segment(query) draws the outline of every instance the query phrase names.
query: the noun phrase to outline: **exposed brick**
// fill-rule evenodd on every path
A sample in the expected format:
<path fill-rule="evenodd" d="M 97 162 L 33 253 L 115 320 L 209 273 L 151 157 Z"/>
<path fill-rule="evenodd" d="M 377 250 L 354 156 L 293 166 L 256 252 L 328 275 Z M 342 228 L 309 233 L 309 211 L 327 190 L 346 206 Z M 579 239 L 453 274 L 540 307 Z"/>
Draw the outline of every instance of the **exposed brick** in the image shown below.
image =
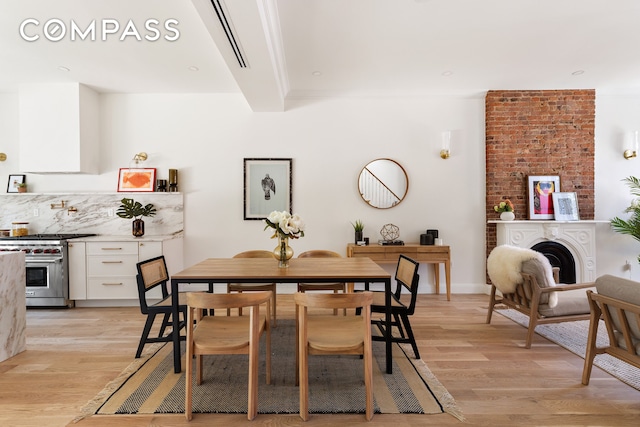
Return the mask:
<path fill-rule="evenodd" d="M 577 193 L 581 219 L 593 219 L 595 211 L 594 201 L 595 133 L 595 90 L 563 90 L 509 91 L 489 91 L 485 97 L 486 185 L 486 219 L 494 219 L 498 217 L 493 208 L 499 201 L 508 198 L 515 204 L 516 220 L 528 219 L 527 188 L 529 175 L 560 175 L 560 191 Z M 487 239 L 486 245 L 487 255 L 496 243 L 496 225 L 487 225 L 486 235 Z"/>

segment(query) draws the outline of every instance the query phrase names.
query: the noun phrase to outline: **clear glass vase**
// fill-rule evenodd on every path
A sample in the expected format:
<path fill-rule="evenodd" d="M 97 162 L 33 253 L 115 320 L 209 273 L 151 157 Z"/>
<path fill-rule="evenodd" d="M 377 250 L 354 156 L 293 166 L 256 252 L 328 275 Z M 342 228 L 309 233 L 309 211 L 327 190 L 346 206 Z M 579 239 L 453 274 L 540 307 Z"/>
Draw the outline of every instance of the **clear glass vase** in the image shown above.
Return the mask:
<path fill-rule="evenodd" d="M 274 248 L 273 253 L 274 257 L 278 260 L 278 266 L 281 268 L 285 268 L 289 267 L 289 261 L 293 256 L 293 252 L 292 248 L 288 244 L 288 238 L 280 236 L 278 247 Z"/>

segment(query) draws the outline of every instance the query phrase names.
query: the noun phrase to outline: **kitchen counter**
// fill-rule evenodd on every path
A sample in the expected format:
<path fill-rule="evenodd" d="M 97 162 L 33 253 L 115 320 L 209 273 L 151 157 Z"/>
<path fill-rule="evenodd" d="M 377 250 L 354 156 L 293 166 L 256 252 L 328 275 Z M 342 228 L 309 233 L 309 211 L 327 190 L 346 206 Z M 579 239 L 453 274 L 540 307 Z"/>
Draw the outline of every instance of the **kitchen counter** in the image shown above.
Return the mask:
<path fill-rule="evenodd" d="M 70 242 L 110 242 L 114 241 L 123 242 L 161 242 L 174 239 L 183 239 L 183 234 L 181 233 L 171 235 L 145 235 L 141 237 L 135 237 L 132 235 L 100 235 L 71 239 Z"/>
<path fill-rule="evenodd" d="M 0 362 L 18 354 L 26 349 L 26 304 L 25 287 L 26 277 L 25 254 L 21 252 L 12 252 L 8 253 L 0 253 Z"/>

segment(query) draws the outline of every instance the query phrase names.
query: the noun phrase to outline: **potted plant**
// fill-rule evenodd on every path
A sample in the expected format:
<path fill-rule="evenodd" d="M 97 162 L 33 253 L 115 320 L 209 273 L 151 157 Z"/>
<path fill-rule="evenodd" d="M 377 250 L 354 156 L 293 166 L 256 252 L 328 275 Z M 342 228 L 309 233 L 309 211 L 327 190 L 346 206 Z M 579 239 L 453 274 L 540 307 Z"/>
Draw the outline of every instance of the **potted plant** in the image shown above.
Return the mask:
<path fill-rule="evenodd" d="M 611 227 L 618 233 L 629 235 L 640 242 L 640 199 L 633 199 L 630 206 L 625 209 L 624 213 L 631 213 L 629 220 L 624 220 L 618 217 L 614 217 L 611 221 Z M 623 180 L 630 188 L 631 195 L 640 197 L 640 179 L 631 175 Z M 638 262 L 640 262 L 640 256 L 638 256 Z"/>
<path fill-rule="evenodd" d="M 17 184 L 17 189 L 19 193 L 26 193 L 27 191 L 27 184 L 23 182 L 24 183 L 21 183 Z"/>
<path fill-rule="evenodd" d="M 498 205 L 494 206 L 494 210 L 500 214 L 501 220 L 505 220 L 509 221 L 514 219 L 515 217 L 514 211 L 514 207 L 511 201 L 508 199 L 505 201 L 501 201 Z"/>
<path fill-rule="evenodd" d="M 360 220 L 356 220 L 355 223 L 351 223 L 354 228 L 355 234 L 355 242 L 356 244 L 361 241 L 363 240 L 363 233 L 364 225 L 362 221 Z"/>
<path fill-rule="evenodd" d="M 124 198 L 120 201 L 122 203 L 116 212 L 117 215 L 122 218 L 129 219 L 134 218 L 132 226 L 132 234 L 136 237 L 140 237 L 144 235 L 144 222 L 141 217 L 148 216 L 150 217 L 156 215 L 156 209 L 153 204 L 148 204 L 144 206 L 141 203 L 129 198 Z"/>

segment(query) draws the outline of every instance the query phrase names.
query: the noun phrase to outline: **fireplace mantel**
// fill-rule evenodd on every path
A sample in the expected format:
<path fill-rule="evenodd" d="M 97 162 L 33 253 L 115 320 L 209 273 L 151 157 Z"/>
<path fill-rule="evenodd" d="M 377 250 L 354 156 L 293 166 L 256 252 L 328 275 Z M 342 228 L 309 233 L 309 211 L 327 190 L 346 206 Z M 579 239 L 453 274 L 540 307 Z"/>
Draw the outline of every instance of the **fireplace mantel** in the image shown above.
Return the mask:
<path fill-rule="evenodd" d="M 576 264 L 576 279 L 578 283 L 595 281 L 596 275 L 596 224 L 609 221 L 592 220 L 570 221 L 530 220 L 518 220 L 510 221 L 490 220 L 489 223 L 496 224 L 496 241 L 497 245 L 507 244 L 519 247 L 530 248 L 540 242 L 553 241 L 562 244 L 571 252 Z"/>

